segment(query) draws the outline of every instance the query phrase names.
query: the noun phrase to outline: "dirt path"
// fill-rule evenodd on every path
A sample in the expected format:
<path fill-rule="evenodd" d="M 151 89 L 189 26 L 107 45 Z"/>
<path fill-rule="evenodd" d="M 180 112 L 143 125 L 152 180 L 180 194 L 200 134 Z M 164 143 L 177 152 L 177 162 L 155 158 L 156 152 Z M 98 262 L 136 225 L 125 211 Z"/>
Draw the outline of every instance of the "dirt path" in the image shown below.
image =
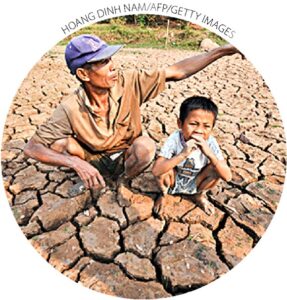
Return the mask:
<path fill-rule="evenodd" d="M 86 193 L 73 198 L 68 197 L 67 190 L 78 178 L 70 169 L 52 167 L 24 158 L 22 150 L 25 143 L 38 127 L 50 114 L 60 100 L 74 90 L 77 84 L 66 69 L 63 57 L 63 48 L 57 47 L 46 55 L 31 71 L 20 88 L 13 102 L 5 126 L 2 151 L 3 177 L 8 199 L 17 221 L 26 236 L 45 259 L 68 277 L 92 289 L 108 294 L 130 298 L 158 298 L 190 291 L 207 284 L 225 273 L 243 259 L 256 244 L 267 228 L 276 210 L 281 194 L 285 176 L 286 148 L 283 126 L 276 104 L 267 86 L 251 64 L 238 56 L 223 58 L 189 79 L 176 83 L 169 83 L 164 93 L 142 107 L 144 131 L 156 141 L 159 147 L 176 127 L 176 116 L 180 103 L 187 97 L 195 94 L 210 96 L 218 104 L 220 111 L 215 134 L 233 172 L 233 180 L 230 184 L 222 183 L 209 194 L 209 199 L 216 207 L 216 213 L 209 217 L 191 201 L 182 197 L 161 197 L 149 170 L 128 183 L 127 187 L 116 188 L 115 183 L 111 183 L 109 191 L 99 196 Z M 138 50 L 124 49 L 115 59 L 121 68 L 150 68 L 163 63 L 170 64 L 191 54 L 185 51 Z"/>

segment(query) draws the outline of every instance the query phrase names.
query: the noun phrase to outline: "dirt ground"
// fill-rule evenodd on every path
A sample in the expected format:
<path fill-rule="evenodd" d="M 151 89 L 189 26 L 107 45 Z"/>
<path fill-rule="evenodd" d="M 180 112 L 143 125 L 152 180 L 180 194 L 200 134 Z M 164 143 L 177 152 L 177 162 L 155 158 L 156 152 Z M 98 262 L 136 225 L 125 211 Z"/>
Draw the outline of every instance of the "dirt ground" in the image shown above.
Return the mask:
<path fill-rule="evenodd" d="M 68 195 L 68 190 L 78 179 L 75 173 L 67 168 L 48 166 L 24 157 L 22 148 L 39 125 L 50 116 L 56 105 L 78 85 L 65 66 L 62 47 L 55 47 L 41 59 L 30 72 L 17 92 L 6 121 L 2 149 L 2 171 L 7 197 L 16 219 L 23 232 L 38 252 L 55 268 L 73 280 L 89 288 L 106 294 L 129 298 L 161 298 L 184 293 L 208 284 L 233 268 L 252 250 L 266 230 L 278 206 L 285 177 L 286 155 L 286 145 L 282 121 L 274 99 L 264 81 L 252 65 L 238 55 L 222 58 L 194 76 L 181 82 L 167 84 L 164 92 L 156 98 L 142 106 L 143 131 L 155 140 L 159 149 L 165 140 L 176 128 L 176 119 L 180 103 L 188 96 L 201 95 L 210 97 L 217 103 L 220 112 L 215 131 L 215 135 L 234 175 L 230 183 L 221 183 L 207 195 L 216 208 L 215 214 L 208 216 L 190 200 L 184 197 L 162 196 L 149 169 L 119 189 L 114 182 L 110 182 L 108 191 L 100 195 L 88 191 L 71 199 Z M 150 68 L 167 65 L 194 54 L 188 51 L 143 49 L 125 49 L 115 56 L 116 65 L 121 68 Z"/>

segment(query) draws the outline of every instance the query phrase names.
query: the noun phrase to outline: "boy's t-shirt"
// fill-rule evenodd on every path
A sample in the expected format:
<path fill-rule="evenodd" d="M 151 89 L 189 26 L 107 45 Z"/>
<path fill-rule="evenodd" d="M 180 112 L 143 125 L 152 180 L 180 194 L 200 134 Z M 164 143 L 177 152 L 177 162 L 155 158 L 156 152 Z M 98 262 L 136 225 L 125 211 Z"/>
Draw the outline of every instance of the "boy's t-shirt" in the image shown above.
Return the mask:
<path fill-rule="evenodd" d="M 175 184 L 174 188 L 169 192 L 172 194 L 193 194 L 197 192 L 195 181 L 196 177 L 203 168 L 209 163 L 209 159 L 204 155 L 200 149 L 198 149 L 193 151 L 186 159 L 176 166 L 176 175 Z M 183 151 L 184 145 L 184 141 L 183 136 L 181 130 L 178 130 L 171 134 L 164 144 L 160 151 L 159 156 L 169 159 Z M 216 140 L 213 136 L 209 136 L 207 142 L 209 147 L 219 160 L 223 160 L 224 158 L 218 144 Z"/>

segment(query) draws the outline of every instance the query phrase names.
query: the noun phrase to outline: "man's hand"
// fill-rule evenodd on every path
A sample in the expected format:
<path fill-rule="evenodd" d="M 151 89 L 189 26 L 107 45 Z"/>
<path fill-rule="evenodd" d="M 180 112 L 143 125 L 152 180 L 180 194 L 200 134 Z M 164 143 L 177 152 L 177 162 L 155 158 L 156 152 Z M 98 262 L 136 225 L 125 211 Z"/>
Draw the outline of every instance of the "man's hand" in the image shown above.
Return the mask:
<path fill-rule="evenodd" d="M 245 59 L 245 57 L 242 52 L 240 52 L 237 48 L 230 44 L 228 44 L 223 46 L 220 48 L 224 51 L 225 51 L 226 54 L 224 55 L 227 55 L 240 54 L 242 59 Z"/>
<path fill-rule="evenodd" d="M 228 44 L 223 46 L 215 48 L 208 52 L 201 54 L 192 56 L 176 63 L 165 68 L 166 81 L 176 81 L 188 78 L 190 76 L 200 71 L 215 61 L 225 56 L 232 55 L 238 53 L 244 58 L 244 56 L 237 48 L 230 44 Z"/>
<path fill-rule="evenodd" d="M 98 170 L 89 163 L 77 157 L 74 158 L 74 163 L 73 168 L 77 173 L 83 182 L 86 188 L 89 189 L 95 189 L 104 188 L 106 185 L 104 180 L 102 176 Z"/>
<path fill-rule="evenodd" d="M 68 154 L 64 154 L 51 149 L 41 144 L 36 142 L 32 138 L 27 144 L 24 149 L 24 154 L 27 156 L 44 163 L 57 166 L 63 166 L 74 169 L 82 180 L 84 184 L 87 189 L 97 189 L 105 187 L 105 182 L 103 178 L 97 169 L 87 162 L 79 157 Z"/>

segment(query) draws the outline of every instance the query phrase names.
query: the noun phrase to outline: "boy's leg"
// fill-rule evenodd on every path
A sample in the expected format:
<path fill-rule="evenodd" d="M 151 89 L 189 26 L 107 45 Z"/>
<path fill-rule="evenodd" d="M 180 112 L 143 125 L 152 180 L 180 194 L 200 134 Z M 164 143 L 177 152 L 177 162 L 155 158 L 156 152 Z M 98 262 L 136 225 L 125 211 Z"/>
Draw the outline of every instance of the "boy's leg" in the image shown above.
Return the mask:
<path fill-rule="evenodd" d="M 211 164 L 209 164 L 199 173 L 196 179 L 197 190 L 198 192 L 195 196 L 195 200 L 199 206 L 203 209 L 206 214 L 210 215 L 214 213 L 215 209 L 212 203 L 209 202 L 206 197 L 206 192 L 215 186 L 218 182 L 220 178 L 214 168 Z"/>
<path fill-rule="evenodd" d="M 155 154 L 156 148 L 154 141 L 148 137 L 144 136 L 143 136 L 136 138 L 133 143 L 128 149 L 125 153 L 125 175 L 129 178 L 131 178 L 137 175 L 143 171 L 144 169 L 148 167 L 154 158 Z"/>
<path fill-rule="evenodd" d="M 165 195 L 168 193 L 169 188 L 174 186 L 175 180 L 175 172 L 173 169 L 169 171 L 168 172 L 163 174 L 158 177 L 156 177 L 158 184 L 164 196 Z"/>
<path fill-rule="evenodd" d="M 198 174 L 198 175 L 196 178 L 196 183 L 198 192 L 199 191 L 206 191 L 214 187 L 218 182 L 220 178 L 214 168 L 213 165 L 209 164 Z"/>

